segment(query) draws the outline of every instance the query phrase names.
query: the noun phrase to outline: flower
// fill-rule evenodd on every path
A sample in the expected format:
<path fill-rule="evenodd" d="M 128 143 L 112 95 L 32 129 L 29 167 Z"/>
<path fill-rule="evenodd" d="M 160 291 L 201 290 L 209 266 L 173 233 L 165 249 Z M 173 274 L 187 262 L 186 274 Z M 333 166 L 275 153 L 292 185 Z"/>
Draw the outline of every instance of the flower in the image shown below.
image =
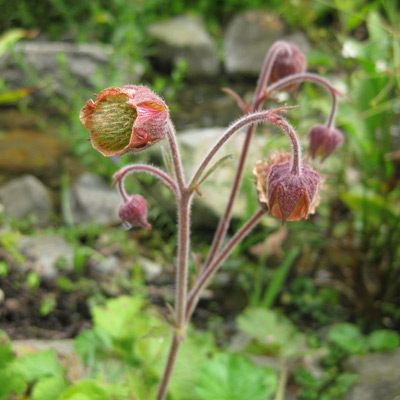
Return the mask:
<path fill-rule="evenodd" d="M 144 149 L 165 137 L 167 128 L 167 122 L 169 114 L 167 105 L 161 98 L 148 88 L 144 86 L 128 85 L 121 88 L 112 87 L 102 90 L 97 96 L 95 100 L 89 100 L 80 112 L 80 119 L 83 125 L 89 130 L 92 146 L 102 154 L 109 157 L 124 154 L 131 151 L 136 152 Z"/>
<path fill-rule="evenodd" d="M 312 157 L 314 158 L 319 155 L 324 160 L 342 144 L 344 139 L 343 135 L 341 131 L 333 127 L 329 127 L 325 125 L 316 125 L 309 131 L 309 149 Z"/>
<path fill-rule="evenodd" d="M 147 220 L 148 205 L 146 200 L 142 195 L 137 194 L 129 196 L 126 202 L 120 206 L 119 211 L 119 216 L 125 225 L 129 227 L 142 227 L 146 229 L 150 229 L 151 227 Z"/>
<path fill-rule="evenodd" d="M 291 170 L 291 158 L 290 154 L 282 153 L 276 153 L 272 155 L 267 163 L 259 161 L 254 170 L 256 178 L 256 184 L 260 203 L 268 210 L 271 215 L 279 219 L 283 222 L 288 221 L 293 221 L 301 219 L 307 219 L 309 214 L 313 214 L 319 202 L 319 197 L 318 193 L 320 182 L 320 178 L 317 172 L 306 165 L 301 166 L 299 174 L 294 174 Z"/>
<path fill-rule="evenodd" d="M 306 59 L 304 53 L 295 44 L 288 42 L 283 42 L 279 52 L 277 54 L 274 63 L 272 67 L 271 73 L 269 81 L 272 83 L 276 82 L 293 74 L 305 72 L 306 68 Z M 285 87 L 286 91 L 291 91 L 295 90 L 298 86 L 298 84 L 292 84 Z"/>

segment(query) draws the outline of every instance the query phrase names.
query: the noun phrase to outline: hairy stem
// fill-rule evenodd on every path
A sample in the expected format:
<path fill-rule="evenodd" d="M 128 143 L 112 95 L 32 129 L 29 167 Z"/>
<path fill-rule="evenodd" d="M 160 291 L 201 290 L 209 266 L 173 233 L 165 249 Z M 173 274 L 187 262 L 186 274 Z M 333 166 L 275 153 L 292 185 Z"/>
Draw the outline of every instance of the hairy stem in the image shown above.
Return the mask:
<path fill-rule="evenodd" d="M 179 150 L 176 138 L 176 134 L 174 125 L 173 125 L 171 120 L 169 118 L 168 122 L 167 137 L 171 152 L 173 165 L 177 183 L 181 193 L 186 190 L 185 181 L 183 170 L 183 167 Z"/>
<path fill-rule="evenodd" d="M 258 122 L 267 121 L 270 116 L 274 115 L 280 111 L 284 110 L 284 108 L 278 108 L 276 109 L 266 110 L 249 114 L 244 116 L 236 122 L 230 127 L 228 129 L 211 149 L 195 170 L 195 172 L 189 183 L 189 188 L 193 188 L 201 177 L 204 171 L 212 159 L 221 147 L 236 133 L 242 128 L 250 124 L 253 124 Z"/>
<path fill-rule="evenodd" d="M 178 193 L 178 188 L 175 182 L 167 173 L 160 169 L 151 165 L 143 164 L 131 164 L 120 169 L 114 176 L 114 181 L 117 185 L 117 187 L 124 201 L 128 201 L 128 195 L 125 189 L 124 184 L 125 178 L 129 175 L 135 173 L 142 172 L 147 173 L 157 178 L 163 182 L 177 197 Z"/>
<path fill-rule="evenodd" d="M 333 126 L 335 119 L 338 106 L 338 102 L 337 98 L 340 92 L 336 89 L 325 79 L 315 74 L 304 72 L 306 73 L 302 73 L 294 74 L 282 79 L 267 87 L 266 90 L 267 95 L 269 95 L 273 92 L 283 88 L 291 84 L 305 81 L 309 81 L 317 84 L 325 88 L 331 94 L 332 100 L 331 110 L 327 121 L 327 125 L 329 128 Z"/>
<path fill-rule="evenodd" d="M 233 206 L 239 190 L 241 181 L 251 142 L 254 132 L 255 126 L 253 125 L 248 127 L 245 139 L 243 145 L 231 191 L 225 211 L 220 221 L 214 236 L 213 242 L 209 251 L 205 264 L 208 265 L 212 260 L 219 249 L 229 227 Z M 272 46 L 267 53 L 259 76 L 253 100 L 251 111 L 255 112 L 259 110 L 263 103 L 263 100 L 259 100 L 264 92 L 267 83 L 270 78 L 271 73 L 274 62 L 279 51 L 287 47 L 285 42 L 279 41 Z"/>
<path fill-rule="evenodd" d="M 182 341 L 177 334 L 174 334 L 171 344 L 164 372 L 157 396 L 156 400 L 164 400 L 167 393 L 168 386 L 171 376 L 176 359 L 179 348 Z"/>
<path fill-rule="evenodd" d="M 218 255 L 202 272 L 195 283 L 189 294 L 186 309 L 186 321 L 189 321 L 198 301 L 201 292 L 215 275 L 221 265 L 231 253 L 237 244 L 243 240 L 259 222 L 265 213 L 264 209 L 260 209 L 253 214 L 253 215 L 230 240 L 221 251 Z"/>

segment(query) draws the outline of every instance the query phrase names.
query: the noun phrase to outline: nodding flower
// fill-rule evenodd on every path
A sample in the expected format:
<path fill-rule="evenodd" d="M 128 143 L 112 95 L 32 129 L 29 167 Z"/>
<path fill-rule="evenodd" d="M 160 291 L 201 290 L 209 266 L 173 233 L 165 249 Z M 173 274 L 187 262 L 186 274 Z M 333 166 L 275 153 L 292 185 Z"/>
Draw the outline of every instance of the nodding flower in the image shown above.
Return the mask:
<path fill-rule="evenodd" d="M 148 207 L 146 199 L 142 195 L 136 194 L 128 197 L 126 201 L 120 206 L 119 211 L 119 216 L 124 224 L 128 227 L 141 227 L 147 229 L 151 229 L 151 225 L 148 223 L 147 219 Z"/>
<path fill-rule="evenodd" d="M 271 84 L 289 76 L 293 74 L 305 72 L 307 64 L 306 63 L 306 59 L 304 54 L 297 45 L 289 42 L 283 42 L 273 64 L 269 81 L 270 85 Z M 287 85 L 284 89 L 288 91 L 293 91 L 298 87 L 298 83 Z"/>
<path fill-rule="evenodd" d="M 284 223 L 286 221 L 294 221 L 308 218 L 309 214 L 313 214 L 319 203 L 319 197 L 318 192 L 320 184 L 320 175 L 308 166 L 302 163 L 299 173 L 293 173 L 291 166 L 291 155 L 286 153 L 274 153 L 270 158 L 268 162 L 258 162 L 254 170 L 259 200 L 272 216 L 279 219 Z"/>
<path fill-rule="evenodd" d="M 102 154 L 109 157 L 121 155 L 130 152 L 138 152 L 157 142 L 165 137 L 167 130 L 167 121 L 169 117 L 168 107 L 162 99 L 147 87 L 143 86 L 128 85 L 121 88 L 112 87 L 102 90 L 97 96 L 95 100 L 89 100 L 80 112 L 80 119 L 83 125 L 89 130 L 92 146 Z"/>
<path fill-rule="evenodd" d="M 330 127 L 325 125 L 316 125 L 312 127 L 309 133 L 309 150 L 312 158 L 316 158 L 317 156 L 321 156 L 321 160 L 324 160 L 331 154 L 342 144 L 344 139 L 343 134 L 341 131 L 334 127 Z"/>

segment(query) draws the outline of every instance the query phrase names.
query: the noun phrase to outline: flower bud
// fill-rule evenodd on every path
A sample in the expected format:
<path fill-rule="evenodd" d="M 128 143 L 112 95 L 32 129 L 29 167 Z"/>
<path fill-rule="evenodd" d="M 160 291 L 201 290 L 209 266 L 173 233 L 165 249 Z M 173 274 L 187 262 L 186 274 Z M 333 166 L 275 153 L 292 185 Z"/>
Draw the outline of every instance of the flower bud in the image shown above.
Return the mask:
<path fill-rule="evenodd" d="M 119 211 L 119 216 L 125 225 L 129 227 L 142 227 L 146 229 L 150 229 L 151 227 L 147 220 L 147 216 L 148 208 L 146 199 L 142 196 L 138 194 L 129 196 L 126 202 L 120 206 Z"/>
<path fill-rule="evenodd" d="M 306 68 L 306 59 L 304 53 L 300 50 L 298 46 L 292 43 L 288 42 L 284 42 L 282 46 L 275 59 L 271 72 L 269 83 L 271 84 L 293 74 L 305 72 Z M 285 87 L 285 90 L 290 91 L 294 91 L 298 86 L 298 84 L 292 84 Z"/>
<path fill-rule="evenodd" d="M 92 146 L 102 154 L 109 157 L 142 150 L 165 137 L 167 127 L 168 109 L 164 101 L 148 88 L 143 86 L 128 85 L 121 88 L 112 87 L 105 89 L 98 94 L 95 100 L 89 100 L 80 112 L 80 119 L 83 125 L 89 130 Z"/>
<path fill-rule="evenodd" d="M 325 160 L 335 149 L 341 145 L 344 139 L 341 131 L 333 127 L 329 127 L 325 125 L 316 125 L 309 131 L 309 150 L 313 159 L 320 155 L 322 160 Z"/>
<path fill-rule="evenodd" d="M 289 154 L 278 153 L 273 155 L 267 163 L 258 162 L 254 171 L 256 178 L 256 182 L 259 200 L 267 209 L 269 213 L 283 222 L 288 221 L 293 221 L 301 219 L 307 219 L 309 214 L 314 213 L 319 201 L 318 191 L 320 183 L 320 178 L 318 174 L 307 165 L 302 165 L 300 174 L 296 175 L 291 172 L 291 163 Z"/>

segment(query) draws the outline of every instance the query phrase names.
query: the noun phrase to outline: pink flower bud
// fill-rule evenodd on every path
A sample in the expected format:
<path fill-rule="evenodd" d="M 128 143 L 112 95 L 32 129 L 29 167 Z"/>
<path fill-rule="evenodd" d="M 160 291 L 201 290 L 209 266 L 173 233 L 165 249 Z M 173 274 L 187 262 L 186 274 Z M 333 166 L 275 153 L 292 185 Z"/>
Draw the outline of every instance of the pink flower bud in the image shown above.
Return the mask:
<path fill-rule="evenodd" d="M 316 125 L 310 130 L 309 135 L 309 149 L 312 157 L 321 156 L 322 160 L 324 160 L 342 144 L 344 139 L 343 135 L 341 131 L 333 127 L 329 127 L 325 125 Z"/>
<path fill-rule="evenodd" d="M 105 89 L 98 94 L 95 101 L 89 100 L 81 110 L 80 119 L 83 125 L 89 130 L 92 146 L 102 154 L 109 157 L 124 154 L 131 151 L 136 152 L 144 149 L 165 137 L 169 112 L 166 104 L 161 98 L 148 88 L 143 86 L 128 85 L 121 88 L 113 87 Z"/>
<path fill-rule="evenodd" d="M 142 227 L 146 229 L 150 229 L 151 227 L 147 220 L 147 216 L 148 208 L 146 199 L 138 194 L 129 196 L 126 202 L 120 206 L 119 211 L 119 216 L 125 225 L 129 227 Z"/>
<path fill-rule="evenodd" d="M 293 74 L 305 72 L 306 68 L 306 60 L 305 56 L 298 46 L 292 43 L 288 42 L 284 42 L 281 49 L 277 55 L 274 62 L 271 73 L 269 83 L 271 84 Z M 291 91 L 295 90 L 298 86 L 298 84 L 293 84 L 286 86 L 284 90 Z"/>
<path fill-rule="evenodd" d="M 314 213 L 319 201 L 318 191 L 320 183 L 320 178 L 318 174 L 307 165 L 302 165 L 300 174 L 296 175 L 291 172 L 291 168 L 290 155 L 279 153 L 273 155 L 267 163 L 258 162 L 254 171 L 256 178 L 256 182 L 260 203 L 265 206 L 271 215 L 279 219 L 283 222 L 288 221 L 293 221 L 301 219 L 307 219 L 309 214 Z"/>

